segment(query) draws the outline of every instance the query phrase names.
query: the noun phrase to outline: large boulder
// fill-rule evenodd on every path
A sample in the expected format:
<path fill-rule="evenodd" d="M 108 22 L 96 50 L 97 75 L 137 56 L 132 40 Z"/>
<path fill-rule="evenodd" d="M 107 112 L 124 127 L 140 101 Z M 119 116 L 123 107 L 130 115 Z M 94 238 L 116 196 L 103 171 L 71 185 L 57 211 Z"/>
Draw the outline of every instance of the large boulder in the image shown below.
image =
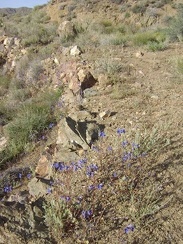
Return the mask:
<path fill-rule="evenodd" d="M 94 140 L 98 139 L 98 133 L 99 127 L 96 123 L 95 121 L 76 121 L 70 117 L 65 117 L 67 118 L 62 119 L 58 125 L 58 130 L 57 145 L 59 145 L 63 148 L 67 149 L 76 150 L 80 148 L 83 148 L 83 150 L 88 150 Z"/>
<path fill-rule="evenodd" d="M 61 23 L 58 28 L 58 33 L 61 39 L 66 39 L 74 37 L 76 35 L 76 31 L 72 22 L 70 21 L 65 21 Z"/>

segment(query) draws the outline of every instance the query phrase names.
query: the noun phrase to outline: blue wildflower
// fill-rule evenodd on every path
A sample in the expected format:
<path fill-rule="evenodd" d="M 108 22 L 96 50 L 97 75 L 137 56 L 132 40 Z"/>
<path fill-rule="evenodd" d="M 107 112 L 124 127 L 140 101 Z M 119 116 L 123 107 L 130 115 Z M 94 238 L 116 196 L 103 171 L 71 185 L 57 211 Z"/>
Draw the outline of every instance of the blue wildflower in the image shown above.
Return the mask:
<path fill-rule="evenodd" d="M 61 196 L 61 199 L 65 200 L 67 202 L 71 200 L 72 199 L 68 196 Z"/>
<path fill-rule="evenodd" d="M 50 188 L 48 188 L 47 191 L 48 194 L 52 193 L 52 189 Z"/>
<path fill-rule="evenodd" d="M 95 147 L 92 143 L 91 148 L 92 150 L 98 152 L 99 150 L 99 149 L 96 145 Z"/>
<path fill-rule="evenodd" d="M 55 124 L 54 123 L 50 123 L 48 126 L 49 129 L 52 129 L 53 128 Z"/>
<path fill-rule="evenodd" d="M 32 174 L 30 173 L 29 174 L 28 172 L 27 177 L 29 180 L 32 176 Z"/>
<path fill-rule="evenodd" d="M 117 129 L 117 134 L 119 135 L 127 133 L 126 132 L 126 131 L 123 127 L 122 129 L 120 128 Z"/>
<path fill-rule="evenodd" d="M 99 137 L 100 137 L 102 138 L 106 136 L 105 132 L 103 131 L 99 131 Z"/>
<path fill-rule="evenodd" d="M 5 186 L 4 188 L 4 192 L 7 193 L 11 192 L 12 190 L 12 186 Z"/>
<path fill-rule="evenodd" d="M 129 224 L 126 228 L 125 226 L 124 232 L 127 234 L 131 232 L 132 230 L 133 232 L 135 228 L 133 224 Z"/>
<path fill-rule="evenodd" d="M 100 191 L 103 187 L 103 183 L 100 183 L 100 185 L 99 183 L 97 187 Z"/>
<path fill-rule="evenodd" d="M 114 150 L 113 149 L 112 146 L 108 146 L 107 150 L 110 151 Z"/>
<path fill-rule="evenodd" d="M 131 152 L 127 152 L 129 153 L 125 153 L 122 158 L 124 162 L 125 161 L 132 159 L 133 155 Z"/>
<path fill-rule="evenodd" d="M 132 148 L 133 150 L 139 148 L 140 146 L 140 145 L 133 142 L 132 144 Z"/>
<path fill-rule="evenodd" d="M 53 168 L 58 169 L 59 167 L 59 163 L 58 162 L 54 162 L 52 166 Z"/>
<path fill-rule="evenodd" d="M 83 210 L 82 213 L 83 218 L 87 219 L 91 218 L 92 214 L 93 214 L 92 211 L 93 210 Z"/>
<path fill-rule="evenodd" d="M 18 178 L 21 179 L 22 177 L 22 173 L 18 173 Z"/>
<path fill-rule="evenodd" d="M 88 188 L 89 191 L 91 191 L 95 189 L 95 186 L 94 185 L 90 185 Z"/>
<path fill-rule="evenodd" d="M 127 142 L 126 140 L 122 142 L 122 146 L 125 147 L 128 145 L 128 140 Z"/>
<path fill-rule="evenodd" d="M 117 177 L 117 173 L 115 171 L 113 174 L 114 179 L 115 178 Z"/>

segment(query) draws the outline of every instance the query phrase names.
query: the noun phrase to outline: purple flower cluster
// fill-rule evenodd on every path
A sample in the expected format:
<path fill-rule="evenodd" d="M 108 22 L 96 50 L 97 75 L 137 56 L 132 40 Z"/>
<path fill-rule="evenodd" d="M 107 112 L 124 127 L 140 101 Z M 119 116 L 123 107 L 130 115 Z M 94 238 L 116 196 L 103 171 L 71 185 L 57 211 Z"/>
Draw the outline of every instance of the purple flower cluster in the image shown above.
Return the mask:
<path fill-rule="evenodd" d="M 133 159 L 133 157 L 134 157 L 132 152 L 128 152 L 124 153 L 124 154 L 122 158 L 123 161 L 125 161 Z"/>
<path fill-rule="evenodd" d="M 86 171 L 87 176 L 91 177 L 94 176 L 95 172 L 98 170 L 98 166 L 94 164 L 91 164 L 91 165 L 87 167 L 87 173 Z"/>
<path fill-rule="evenodd" d="M 48 126 L 49 129 L 51 129 L 56 125 L 54 123 L 50 123 Z"/>
<path fill-rule="evenodd" d="M 93 213 L 92 210 L 83 210 L 82 213 L 83 218 L 87 220 L 88 220 L 92 217 Z"/>
<path fill-rule="evenodd" d="M 118 136 L 119 135 L 127 133 L 125 132 L 127 131 L 123 128 L 118 128 L 117 131 Z"/>
<path fill-rule="evenodd" d="M 55 169 L 60 171 L 64 171 L 68 170 L 68 167 L 70 166 L 67 166 L 63 163 L 65 162 L 54 162 L 53 164 L 53 168 L 55 168 Z"/>
<path fill-rule="evenodd" d="M 7 193 L 11 192 L 12 190 L 12 186 L 5 186 L 4 188 L 4 192 Z"/>
<path fill-rule="evenodd" d="M 126 234 L 130 233 L 130 232 L 135 230 L 135 228 L 133 224 L 129 224 L 129 225 L 125 227 L 124 231 Z"/>
<path fill-rule="evenodd" d="M 72 199 L 68 196 L 61 196 L 61 199 L 67 202 L 68 202 Z"/>
<path fill-rule="evenodd" d="M 78 160 L 77 162 L 71 162 L 71 164 L 69 165 L 65 165 L 65 163 L 63 162 L 54 162 L 53 164 L 53 168 L 55 168 L 55 170 L 61 171 L 65 171 L 69 170 L 78 171 L 78 170 L 83 168 L 87 161 L 85 160 L 87 159 L 80 159 L 82 160 Z"/>
<path fill-rule="evenodd" d="M 103 188 L 104 184 L 102 183 L 98 184 L 97 186 L 93 185 L 90 185 L 88 188 L 89 191 L 91 191 L 95 189 L 97 189 L 101 190 Z"/>
<path fill-rule="evenodd" d="M 99 137 L 104 138 L 106 135 L 104 131 L 99 131 Z"/>

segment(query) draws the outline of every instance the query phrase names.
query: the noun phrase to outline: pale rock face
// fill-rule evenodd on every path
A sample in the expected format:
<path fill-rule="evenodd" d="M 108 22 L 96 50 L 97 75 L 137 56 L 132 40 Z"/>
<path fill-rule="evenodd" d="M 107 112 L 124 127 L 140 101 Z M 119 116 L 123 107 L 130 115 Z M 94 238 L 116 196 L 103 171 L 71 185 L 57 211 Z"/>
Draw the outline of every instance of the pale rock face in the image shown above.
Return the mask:
<path fill-rule="evenodd" d="M 1 137 L 0 140 L 0 152 L 4 150 L 7 144 L 7 139 L 5 137 Z"/>
<path fill-rule="evenodd" d="M 4 43 L 3 43 L 6 49 L 7 47 L 7 49 L 10 48 L 14 43 L 14 38 L 8 37 L 4 40 Z"/>
<path fill-rule="evenodd" d="M 76 46 L 73 46 L 70 51 L 70 55 L 73 56 L 77 56 L 81 54 L 82 52 L 80 48 L 80 46 L 79 48 L 76 44 Z"/>
<path fill-rule="evenodd" d="M 70 21 L 65 21 L 63 22 L 62 22 L 58 28 L 58 33 L 61 38 L 66 38 L 70 36 L 74 36 L 76 32 L 74 28 L 74 26 L 72 22 Z"/>
<path fill-rule="evenodd" d="M 48 179 L 50 179 L 52 172 L 52 166 L 48 158 L 49 157 L 47 157 L 44 155 L 42 155 L 38 162 L 37 166 L 35 170 L 36 175 L 41 178 Z"/>

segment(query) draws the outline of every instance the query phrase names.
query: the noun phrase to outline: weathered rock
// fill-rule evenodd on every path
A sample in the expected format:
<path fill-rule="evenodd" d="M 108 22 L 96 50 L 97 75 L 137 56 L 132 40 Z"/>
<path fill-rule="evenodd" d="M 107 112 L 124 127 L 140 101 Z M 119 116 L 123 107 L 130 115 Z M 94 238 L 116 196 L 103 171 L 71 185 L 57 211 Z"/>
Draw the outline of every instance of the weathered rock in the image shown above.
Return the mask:
<path fill-rule="evenodd" d="M 14 43 L 14 38 L 10 37 L 7 37 L 4 41 L 3 45 L 4 43 L 4 45 L 7 49 L 11 47 Z"/>
<path fill-rule="evenodd" d="M 140 51 L 139 51 L 134 55 L 138 58 L 145 56 L 144 55 L 144 53 Z"/>
<path fill-rule="evenodd" d="M 0 140 L 0 152 L 4 150 L 6 148 L 7 144 L 7 139 L 5 137 L 1 137 Z"/>
<path fill-rule="evenodd" d="M 99 112 L 99 117 L 102 119 L 104 119 L 108 117 L 110 117 L 111 113 L 110 110 L 105 110 L 107 111 L 104 111 L 100 113 Z"/>
<path fill-rule="evenodd" d="M 32 178 L 30 182 L 28 184 L 29 193 L 34 199 L 38 199 L 40 197 L 45 196 L 48 192 L 49 185 L 44 183 L 49 183 L 45 181 L 43 182 L 35 177 L 33 178 Z"/>
<path fill-rule="evenodd" d="M 18 244 L 25 243 L 29 244 L 30 243 L 37 243 L 50 244 L 55 242 L 49 238 L 48 229 L 44 222 L 43 214 L 40 213 L 44 211 L 43 206 L 44 199 L 40 198 L 30 204 L 28 203 L 23 204 L 16 202 L 0 202 L 0 243 L 4 244 L 5 243 L 13 243 Z"/>
<path fill-rule="evenodd" d="M 69 117 L 66 118 L 61 120 L 61 121 L 58 126 L 59 128 L 58 130 L 57 145 L 61 145 L 64 148 L 75 150 L 82 148 L 86 151 L 88 149 L 92 142 L 98 138 L 98 128 L 99 128 L 95 121 L 88 121 L 90 122 L 84 121 L 76 121 Z"/>
<path fill-rule="evenodd" d="M 87 98 L 95 96 L 99 94 L 98 90 L 92 88 L 88 88 L 84 90 L 83 94 L 85 98 Z"/>
<path fill-rule="evenodd" d="M 50 178 L 52 174 L 52 166 L 50 160 L 49 161 L 48 156 L 42 155 L 38 162 L 38 164 L 35 170 L 36 176 L 40 177 L 38 178 L 50 179 Z"/>
<path fill-rule="evenodd" d="M 80 129 L 82 128 L 78 128 L 78 123 L 71 118 L 69 117 L 66 118 L 61 120 L 59 124 L 58 125 L 59 129 L 58 130 L 57 144 L 61 144 L 63 147 L 64 148 L 72 149 L 76 150 L 77 148 L 81 147 L 85 150 L 87 150 L 89 146 L 86 141 L 85 138 L 86 138 L 84 130 L 86 131 L 87 130 L 83 127 L 81 132 Z"/>
<path fill-rule="evenodd" d="M 80 46 L 79 48 L 76 44 L 76 46 L 73 46 L 70 50 L 70 55 L 75 56 L 77 56 L 81 54 L 82 52 L 80 48 Z"/>
<path fill-rule="evenodd" d="M 65 39 L 66 37 L 66 39 L 75 35 L 76 33 L 73 23 L 70 21 L 65 21 L 61 23 L 58 28 L 58 33 L 60 37 L 61 38 Z"/>
<path fill-rule="evenodd" d="M 84 91 L 85 89 L 93 87 L 96 83 L 97 81 L 90 72 L 86 69 L 80 69 L 77 75 L 78 75 L 79 80 L 81 84 L 80 87 L 81 85 L 81 90 Z"/>

